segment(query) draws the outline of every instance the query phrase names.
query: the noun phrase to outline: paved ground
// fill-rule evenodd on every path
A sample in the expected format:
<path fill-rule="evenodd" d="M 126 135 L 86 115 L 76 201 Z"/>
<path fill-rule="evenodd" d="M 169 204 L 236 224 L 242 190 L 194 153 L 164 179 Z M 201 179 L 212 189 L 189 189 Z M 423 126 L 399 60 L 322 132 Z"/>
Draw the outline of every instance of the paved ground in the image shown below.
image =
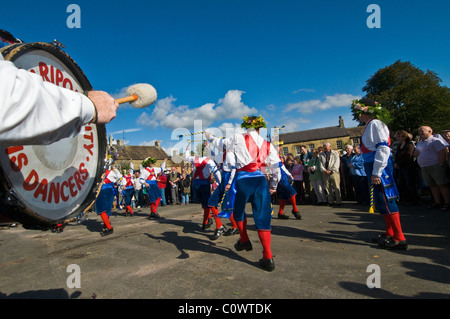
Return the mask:
<path fill-rule="evenodd" d="M 201 231 L 202 212 L 198 204 L 160 207 L 159 213 L 166 218 L 159 220 L 147 220 L 148 210 L 136 209 L 135 217 L 125 217 L 122 210 L 111 218 L 115 231 L 111 236 L 100 237 L 100 219 L 93 213 L 81 224 L 71 224 L 61 233 L 26 230 L 21 227 L 0 230 L 0 298 L 157 299 L 313 299 L 428 298 L 450 298 L 450 212 L 426 209 L 424 205 L 409 208 L 401 207 L 401 219 L 410 247 L 405 251 L 385 251 L 370 242 L 370 238 L 382 232 L 385 225 L 378 214 L 370 214 L 364 209 L 351 203 L 345 203 L 339 208 L 300 205 L 303 220 L 279 220 L 273 217 L 272 246 L 276 268 L 273 272 L 265 272 L 257 265 L 262 251 L 250 213 L 249 234 L 254 249 L 249 252 L 236 252 L 233 247 L 238 236 L 222 237 L 215 241 L 210 240 L 213 230 Z M 379 265 L 380 288 L 368 288 L 367 281 L 369 276 L 378 274 L 366 271 L 371 264 Z M 80 267 L 80 288 L 70 288 L 66 282 L 77 272 L 67 271 L 71 263 Z"/>

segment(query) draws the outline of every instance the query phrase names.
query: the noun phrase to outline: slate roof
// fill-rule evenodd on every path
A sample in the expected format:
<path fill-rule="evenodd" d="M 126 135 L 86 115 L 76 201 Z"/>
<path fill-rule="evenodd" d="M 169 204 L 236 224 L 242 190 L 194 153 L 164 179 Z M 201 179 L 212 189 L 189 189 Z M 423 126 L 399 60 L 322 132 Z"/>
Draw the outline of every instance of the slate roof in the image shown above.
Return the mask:
<path fill-rule="evenodd" d="M 155 146 L 140 146 L 122 145 L 119 154 L 121 157 L 121 159 L 127 160 L 131 159 L 136 160 L 143 160 L 148 157 L 152 157 L 158 160 L 163 160 L 169 157 L 162 148 L 159 148 Z"/>
<path fill-rule="evenodd" d="M 329 139 L 349 136 L 350 137 L 357 137 L 361 136 L 364 129 L 364 127 L 347 128 L 343 127 L 336 126 L 332 127 L 328 127 L 309 130 L 293 132 L 281 134 L 279 135 L 279 139 L 283 141 L 284 144 L 298 143 L 311 141 L 316 140 L 325 140 Z"/>

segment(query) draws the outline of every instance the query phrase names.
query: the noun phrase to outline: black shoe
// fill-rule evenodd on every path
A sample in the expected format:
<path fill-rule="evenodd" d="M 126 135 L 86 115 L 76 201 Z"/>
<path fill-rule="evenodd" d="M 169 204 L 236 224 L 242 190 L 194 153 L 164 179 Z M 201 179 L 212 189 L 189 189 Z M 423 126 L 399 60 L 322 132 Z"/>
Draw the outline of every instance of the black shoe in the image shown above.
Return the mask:
<path fill-rule="evenodd" d="M 239 230 L 236 228 L 229 228 L 229 230 L 228 228 L 224 234 L 224 236 L 229 236 L 237 234 L 239 234 Z"/>
<path fill-rule="evenodd" d="M 205 230 L 211 227 L 211 224 L 207 223 L 202 225 L 202 230 Z"/>
<path fill-rule="evenodd" d="M 407 241 L 405 240 L 401 241 L 387 240 L 384 245 L 383 248 L 390 250 L 407 250 L 408 246 Z"/>
<path fill-rule="evenodd" d="M 391 238 L 391 236 L 386 236 L 386 234 L 384 233 L 382 234 L 381 234 L 376 237 L 371 238 L 371 242 L 381 244 L 379 245 L 383 245 L 386 240 L 390 240 Z"/>
<path fill-rule="evenodd" d="M 296 219 L 301 220 L 302 219 L 299 211 L 295 212 L 296 211 L 292 211 L 292 213 L 295 217 Z"/>
<path fill-rule="evenodd" d="M 226 230 L 227 229 L 223 226 L 219 227 L 221 228 L 216 229 L 214 235 L 213 234 L 212 240 L 216 240 L 217 239 L 221 236 L 223 235 Z"/>
<path fill-rule="evenodd" d="M 248 251 L 252 250 L 252 245 L 249 239 L 248 241 L 242 243 L 239 239 L 235 244 L 234 246 L 237 251 L 241 251 L 244 250 Z"/>
<path fill-rule="evenodd" d="M 149 219 L 158 219 L 162 217 L 157 213 L 152 212 L 149 217 Z"/>
<path fill-rule="evenodd" d="M 101 234 L 101 236 L 105 236 L 109 235 L 113 233 L 113 228 L 109 229 L 108 228 L 104 228 Z"/>
<path fill-rule="evenodd" d="M 267 259 L 263 258 L 259 260 L 259 263 L 263 269 L 269 271 L 273 271 L 275 269 L 275 265 L 273 259 Z"/>
<path fill-rule="evenodd" d="M 289 216 L 288 216 L 284 214 L 280 214 L 279 212 L 278 217 L 278 219 L 289 219 Z"/>

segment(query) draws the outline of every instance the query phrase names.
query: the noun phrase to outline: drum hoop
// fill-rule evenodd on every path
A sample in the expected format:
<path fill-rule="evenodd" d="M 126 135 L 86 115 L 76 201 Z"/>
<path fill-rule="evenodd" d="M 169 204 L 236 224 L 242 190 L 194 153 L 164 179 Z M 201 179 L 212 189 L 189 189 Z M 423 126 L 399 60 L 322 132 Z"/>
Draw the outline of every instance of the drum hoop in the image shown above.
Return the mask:
<path fill-rule="evenodd" d="M 105 168 L 106 148 L 107 144 L 106 125 L 96 123 L 99 155 L 93 184 L 83 203 L 89 203 L 85 206 L 81 205 L 69 215 L 57 220 L 51 220 L 40 215 L 29 208 L 24 206 L 15 196 L 13 191 L 12 185 L 4 173 L 0 165 L 0 213 L 21 223 L 26 228 L 47 229 L 55 227 L 61 224 L 66 224 L 78 219 L 89 211 L 96 200 L 104 180 L 100 177 L 104 174 Z M 41 42 L 32 42 L 30 43 L 20 43 L 5 47 L 0 50 L 5 60 L 13 62 L 24 54 L 28 53 L 34 50 L 42 50 L 52 55 L 70 70 L 85 92 L 92 90 L 91 84 L 84 73 L 75 61 L 65 52 L 57 46 L 53 44 Z"/>

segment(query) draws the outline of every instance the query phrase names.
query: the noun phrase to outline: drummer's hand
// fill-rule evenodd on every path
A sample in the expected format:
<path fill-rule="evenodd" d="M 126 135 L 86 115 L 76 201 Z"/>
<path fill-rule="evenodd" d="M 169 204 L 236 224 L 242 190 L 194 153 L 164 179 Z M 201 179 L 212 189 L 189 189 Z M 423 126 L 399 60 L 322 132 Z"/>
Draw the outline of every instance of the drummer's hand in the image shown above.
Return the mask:
<path fill-rule="evenodd" d="M 277 191 L 277 189 L 274 189 L 270 188 L 270 190 L 269 190 L 271 195 L 275 194 Z"/>
<path fill-rule="evenodd" d="M 372 184 L 377 185 L 381 184 L 381 178 L 377 176 L 372 175 L 371 178 L 371 180 Z"/>
<path fill-rule="evenodd" d="M 225 191 L 228 191 L 230 189 L 231 185 L 229 184 L 228 183 L 225 187 Z"/>
<path fill-rule="evenodd" d="M 89 91 L 88 96 L 91 100 L 96 108 L 97 112 L 96 118 L 94 115 L 92 122 L 99 124 L 106 124 L 113 120 L 116 116 L 116 111 L 119 105 L 114 98 L 107 93 L 103 91 Z"/>

